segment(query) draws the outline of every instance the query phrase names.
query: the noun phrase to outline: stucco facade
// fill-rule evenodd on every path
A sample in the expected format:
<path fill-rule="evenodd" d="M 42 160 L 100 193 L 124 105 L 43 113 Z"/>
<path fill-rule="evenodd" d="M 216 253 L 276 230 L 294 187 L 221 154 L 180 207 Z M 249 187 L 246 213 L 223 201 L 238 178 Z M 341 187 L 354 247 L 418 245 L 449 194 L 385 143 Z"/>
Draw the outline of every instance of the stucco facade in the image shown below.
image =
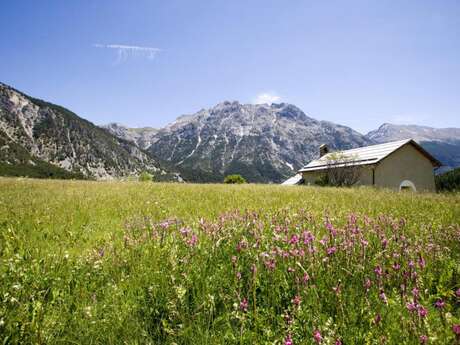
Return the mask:
<path fill-rule="evenodd" d="M 408 142 L 375 164 L 360 165 L 360 177 L 356 185 L 368 185 L 399 190 L 404 187 L 418 191 L 428 191 L 435 192 L 434 170 L 435 164 L 432 158 L 416 144 L 412 142 Z M 323 170 L 316 170 L 314 171 L 307 171 L 301 172 L 305 184 L 312 185 L 327 171 Z"/>

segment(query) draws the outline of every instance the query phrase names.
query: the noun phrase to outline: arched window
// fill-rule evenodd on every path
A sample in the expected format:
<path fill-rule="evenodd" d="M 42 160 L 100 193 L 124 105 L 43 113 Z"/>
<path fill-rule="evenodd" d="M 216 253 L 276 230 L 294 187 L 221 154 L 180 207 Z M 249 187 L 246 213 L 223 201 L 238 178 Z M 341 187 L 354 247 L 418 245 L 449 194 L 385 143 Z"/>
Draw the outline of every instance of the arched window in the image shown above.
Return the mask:
<path fill-rule="evenodd" d="M 399 190 L 402 191 L 416 191 L 416 187 L 415 187 L 414 183 L 409 180 L 406 180 L 402 181 L 399 187 Z"/>

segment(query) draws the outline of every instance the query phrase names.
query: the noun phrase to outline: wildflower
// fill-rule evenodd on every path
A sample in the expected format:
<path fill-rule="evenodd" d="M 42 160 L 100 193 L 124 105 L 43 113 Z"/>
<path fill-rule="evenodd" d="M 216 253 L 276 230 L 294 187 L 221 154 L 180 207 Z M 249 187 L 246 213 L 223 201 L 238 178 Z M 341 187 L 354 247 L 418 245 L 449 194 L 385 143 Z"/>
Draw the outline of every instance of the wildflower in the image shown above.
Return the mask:
<path fill-rule="evenodd" d="M 276 265 L 276 261 L 273 259 L 269 259 L 271 260 L 265 261 L 265 265 L 268 269 L 273 271 L 275 269 Z"/>
<path fill-rule="evenodd" d="M 372 285 L 372 281 L 368 278 L 367 278 L 364 284 L 364 286 L 366 290 L 366 292 L 370 290 L 368 289 L 370 289 Z"/>
<path fill-rule="evenodd" d="M 182 236 L 187 237 L 188 235 L 191 231 L 192 230 L 188 227 L 184 227 L 179 230 Z"/>
<path fill-rule="evenodd" d="M 244 312 L 247 312 L 248 308 L 248 300 L 246 298 L 242 298 L 244 299 L 240 302 L 240 310 Z"/>
<path fill-rule="evenodd" d="M 426 265 L 426 263 L 423 257 L 421 255 L 418 261 L 419 267 L 423 269 Z"/>
<path fill-rule="evenodd" d="M 197 238 L 196 234 L 192 234 L 191 238 L 187 241 L 187 244 L 191 247 L 197 246 L 196 245 L 198 241 L 198 236 Z"/>
<path fill-rule="evenodd" d="M 414 287 L 412 290 L 412 295 L 416 298 L 420 297 L 419 296 L 419 291 L 417 287 Z"/>
<path fill-rule="evenodd" d="M 309 273 L 304 273 L 303 279 L 302 279 L 304 284 L 306 284 L 310 279 L 309 275 L 307 274 Z"/>
<path fill-rule="evenodd" d="M 417 308 L 417 304 L 414 302 L 410 302 L 406 304 L 407 309 L 411 312 L 414 312 Z"/>
<path fill-rule="evenodd" d="M 380 314 L 377 314 L 374 318 L 374 322 L 377 326 L 381 321 L 382 319 Z"/>
<path fill-rule="evenodd" d="M 460 288 L 458 289 L 457 289 L 455 293 L 457 297 L 460 297 Z"/>
<path fill-rule="evenodd" d="M 382 241 L 382 246 L 384 250 L 386 248 L 388 244 L 388 240 L 384 238 Z"/>
<path fill-rule="evenodd" d="M 418 305 L 418 312 L 419 316 L 423 318 L 427 316 L 428 310 L 424 307 L 420 305 L 419 307 Z"/>
<path fill-rule="evenodd" d="M 381 292 L 379 294 L 380 299 L 382 300 L 384 304 L 388 304 L 387 298 L 383 290 L 381 290 Z"/>
<path fill-rule="evenodd" d="M 299 295 L 295 295 L 295 296 L 292 301 L 293 304 L 297 306 L 299 306 L 301 302 L 301 297 Z"/>
<path fill-rule="evenodd" d="M 460 339 L 460 324 L 455 324 L 452 326 L 452 330 L 458 339 L 459 337 Z"/>
<path fill-rule="evenodd" d="M 399 263 L 394 263 L 392 266 L 392 268 L 396 271 L 398 271 L 400 268 L 401 267 Z"/>
<path fill-rule="evenodd" d="M 376 266 L 376 269 L 375 267 L 374 271 L 377 276 L 382 276 L 383 272 L 382 268 L 380 266 Z"/>
<path fill-rule="evenodd" d="M 434 306 L 438 309 L 443 309 L 445 305 L 445 303 L 442 299 L 438 299 L 435 303 Z"/>
<path fill-rule="evenodd" d="M 319 344 L 323 339 L 323 338 L 319 330 L 315 329 L 317 330 L 314 330 L 313 335 L 314 341 Z"/>
<path fill-rule="evenodd" d="M 419 337 L 420 343 L 421 344 L 426 344 L 428 341 L 428 337 L 426 335 L 422 335 Z"/>
<path fill-rule="evenodd" d="M 242 272 L 237 272 L 236 275 L 237 280 L 240 280 L 242 276 L 241 273 Z"/>
<path fill-rule="evenodd" d="M 298 236 L 294 234 L 289 241 L 290 244 L 293 245 L 297 244 L 299 242 L 299 238 Z"/>
<path fill-rule="evenodd" d="M 336 248 L 334 245 L 333 247 L 327 248 L 326 253 L 327 251 L 327 255 L 329 255 L 329 256 L 335 253 L 337 249 Z"/>
<path fill-rule="evenodd" d="M 337 339 L 334 344 L 335 345 L 343 345 L 342 341 L 339 339 Z"/>
<path fill-rule="evenodd" d="M 304 231 L 303 234 L 303 240 L 304 244 L 310 244 L 308 243 L 313 242 L 314 238 L 314 237 L 311 232 L 307 231 Z"/>
<path fill-rule="evenodd" d="M 369 242 L 367 240 L 363 239 L 360 240 L 362 241 L 360 241 L 363 246 L 366 247 L 368 246 Z"/>
<path fill-rule="evenodd" d="M 284 345 L 292 345 L 294 344 L 290 335 L 288 335 L 285 340 L 284 343 Z"/>
<path fill-rule="evenodd" d="M 236 256 L 232 256 L 231 260 L 234 267 L 236 265 L 238 258 Z"/>

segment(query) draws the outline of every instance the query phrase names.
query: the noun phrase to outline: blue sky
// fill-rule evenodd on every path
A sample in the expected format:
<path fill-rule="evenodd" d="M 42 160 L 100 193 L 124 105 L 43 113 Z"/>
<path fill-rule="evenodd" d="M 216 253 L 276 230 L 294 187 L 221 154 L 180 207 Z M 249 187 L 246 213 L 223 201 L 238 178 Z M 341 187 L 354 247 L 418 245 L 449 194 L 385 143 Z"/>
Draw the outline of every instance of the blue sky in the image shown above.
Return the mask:
<path fill-rule="evenodd" d="M 2 1 L 0 16 L 0 80 L 34 96 L 65 106 L 95 123 L 119 122 L 132 126 L 164 126 L 181 114 L 192 113 L 225 100 L 236 100 L 245 103 L 267 100 L 294 103 L 312 117 L 348 125 L 362 132 L 376 128 L 383 122 L 424 124 L 439 127 L 460 127 L 460 1 L 384 0 L 351 1 L 255 0 L 210 1 L 172 0 L 163 1 L 145 0 L 128 1 L 116 0 L 27 0 Z"/>

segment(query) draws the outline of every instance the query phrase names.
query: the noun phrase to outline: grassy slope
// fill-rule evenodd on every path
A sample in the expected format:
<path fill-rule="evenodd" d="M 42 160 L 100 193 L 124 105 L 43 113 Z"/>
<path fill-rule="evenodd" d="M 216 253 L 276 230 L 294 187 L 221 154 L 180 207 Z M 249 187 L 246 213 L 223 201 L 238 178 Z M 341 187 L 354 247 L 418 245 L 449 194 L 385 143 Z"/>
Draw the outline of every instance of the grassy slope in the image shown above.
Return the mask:
<path fill-rule="evenodd" d="M 223 241 L 230 245 L 215 253 L 204 234 L 199 234 L 200 244 L 191 258 L 179 238 L 158 247 L 163 238 L 144 243 L 144 234 L 150 234 L 153 224 L 167 218 L 177 217 L 196 232 L 199 218 L 214 220 L 225 211 L 250 209 L 259 212 L 261 218 L 271 215 L 283 218 L 277 212 L 282 208 L 287 209 L 285 216 L 295 218 L 302 208 L 314 218 L 318 233 L 325 213 L 336 226 L 344 226 L 348 213 L 377 217 L 382 214 L 396 218 L 403 217 L 407 220 L 409 237 L 424 239 L 426 226 L 444 231 L 452 224 L 460 224 L 460 196 L 436 194 L 399 194 L 387 191 L 367 189 L 342 189 L 248 185 L 242 186 L 158 184 L 129 182 L 105 183 L 86 181 L 55 181 L 19 179 L 0 179 L 0 296 L 0 336 L 16 342 L 54 343 L 60 341 L 82 343 L 160 342 L 169 343 L 252 343 L 259 339 L 272 342 L 284 338 L 292 331 L 297 340 L 308 344 L 312 326 L 325 328 L 329 321 L 319 318 L 316 323 L 302 315 L 306 329 L 284 328 L 282 319 L 272 320 L 274 311 L 260 307 L 257 321 L 252 313 L 239 313 L 232 309 L 232 301 L 219 298 L 218 286 L 222 285 L 230 297 L 233 286 L 218 280 L 228 274 L 232 275 L 230 258 L 234 249 L 233 241 L 251 226 L 241 222 L 228 228 L 236 235 Z M 370 337 L 371 324 L 348 324 L 339 318 L 337 329 L 341 329 L 341 337 L 348 339 Z M 272 302 L 278 304 L 289 303 L 291 297 L 267 294 L 261 279 L 259 289 L 253 293 L 264 303 L 264 298 L 280 299 Z M 450 267 L 457 257 L 448 251 L 458 249 L 458 244 L 451 242 L 440 267 Z M 379 336 L 394 331 L 394 339 L 405 339 L 390 322 Z M 291 287 L 282 275 L 278 275 L 280 291 L 290 291 Z M 450 277 L 460 268 L 453 267 L 432 276 L 437 279 L 446 274 Z M 191 299 L 183 308 L 169 293 Z M 188 280 L 182 282 L 184 272 L 179 272 L 182 266 L 187 267 Z M 431 327 L 443 329 L 436 318 Z M 193 296 L 202 300 L 200 304 L 192 298 L 188 291 L 194 291 Z M 449 323 L 438 337 L 449 333 Z M 324 310 L 321 315 L 333 315 L 334 311 Z M 459 318 L 458 306 L 450 310 Z M 305 295 L 303 303 L 307 309 L 308 299 Z M 205 279 L 215 275 L 216 282 Z M 97 252 L 106 254 L 99 259 Z M 170 303 L 177 304 L 177 311 Z"/>

